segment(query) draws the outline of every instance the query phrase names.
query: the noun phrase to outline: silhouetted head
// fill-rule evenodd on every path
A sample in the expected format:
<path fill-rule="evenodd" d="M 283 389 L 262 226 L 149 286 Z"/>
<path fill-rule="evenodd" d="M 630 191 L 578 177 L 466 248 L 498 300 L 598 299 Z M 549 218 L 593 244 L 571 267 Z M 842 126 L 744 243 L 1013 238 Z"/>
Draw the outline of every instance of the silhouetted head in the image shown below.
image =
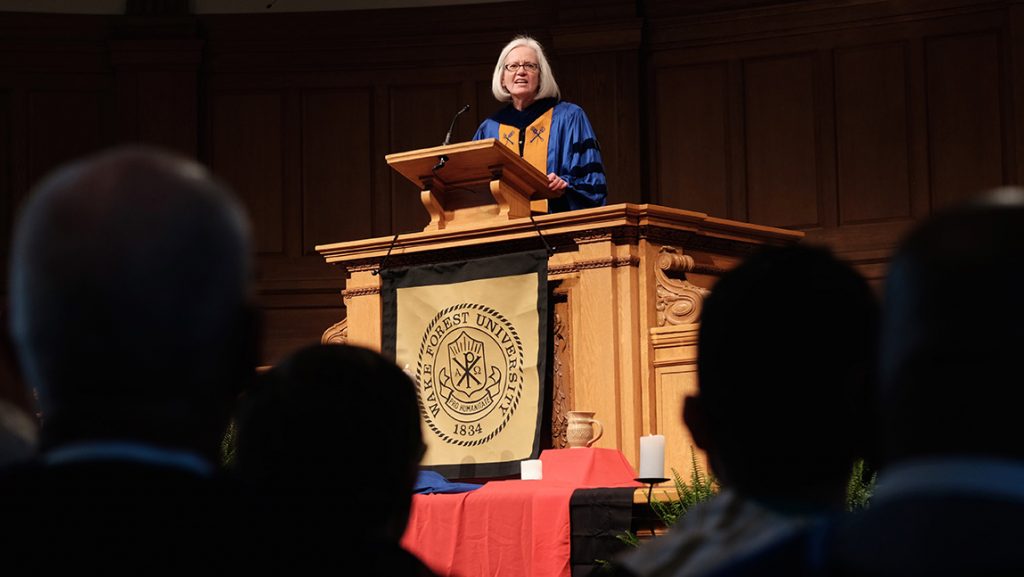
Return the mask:
<path fill-rule="evenodd" d="M 8 310 L 2 309 L 0 313 L 0 400 L 7 401 L 27 413 L 32 414 L 36 412 L 35 403 L 30 389 L 22 382 L 20 369 L 19 369 L 13 343 L 10 338 L 8 315 Z"/>
<path fill-rule="evenodd" d="M 698 396 L 687 399 L 683 415 L 698 445 L 707 450 L 714 470 L 722 482 L 743 493 L 771 501 L 810 505 L 841 505 L 853 461 L 867 450 L 872 421 L 867 417 L 878 311 L 876 299 L 862 277 L 823 249 L 795 246 L 765 249 L 722 276 L 704 303 L 699 336 L 698 366 L 700 386 Z"/>
<path fill-rule="evenodd" d="M 895 255 L 888 274 L 881 349 L 881 400 L 887 455 L 892 460 L 940 454 L 983 455 L 1024 458 L 1018 398 L 1020 364 L 1024 339 L 1024 189 L 1002 188 L 928 219 L 911 233 Z"/>
<path fill-rule="evenodd" d="M 365 349 L 342 345 L 315 345 L 301 350 L 261 377 L 259 386 L 247 396 L 239 413 L 236 464 L 241 475 L 284 503 L 287 514 L 302 517 L 320 532 L 323 520 L 343 518 L 361 520 L 354 527 L 378 537 L 384 536 L 397 541 L 406 526 L 419 461 L 424 449 L 420 427 L 420 414 L 414 384 L 402 370 L 379 354 Z"/>
<path fill-rule="evenodd" d="M 109 151 L 64 166 L 38 184 L 23 209 L 14 236 L 10 274 L 11 330 L 27 382 L 37 390 L 43 414 L 43 448 L 71 441 L 104 439 L 135 440 L 178 446 L 215 456 L 231 400 L 254 365 L 254 324 L 250 302 L 251 260 L 247 219 L 233 196 L 196 163 L 155 150 L 133 146 Z"/>

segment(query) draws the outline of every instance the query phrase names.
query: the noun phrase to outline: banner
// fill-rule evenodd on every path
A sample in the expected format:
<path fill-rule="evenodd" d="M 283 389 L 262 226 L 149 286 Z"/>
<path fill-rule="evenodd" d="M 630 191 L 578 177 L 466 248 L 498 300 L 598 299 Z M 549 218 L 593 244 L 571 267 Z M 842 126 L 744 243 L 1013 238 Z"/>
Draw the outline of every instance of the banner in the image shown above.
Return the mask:
<path fill-rule="evenodd" d="M 543 250 L 454 263 L 448 263 L 382 271 L 383 351 L 416 380 L 427 452 L 421 464 L 450 478 L 478 478 L 518 474 L 520 460 L 538 457 L 539 451 L 547 344 L 547 255 Z"/>

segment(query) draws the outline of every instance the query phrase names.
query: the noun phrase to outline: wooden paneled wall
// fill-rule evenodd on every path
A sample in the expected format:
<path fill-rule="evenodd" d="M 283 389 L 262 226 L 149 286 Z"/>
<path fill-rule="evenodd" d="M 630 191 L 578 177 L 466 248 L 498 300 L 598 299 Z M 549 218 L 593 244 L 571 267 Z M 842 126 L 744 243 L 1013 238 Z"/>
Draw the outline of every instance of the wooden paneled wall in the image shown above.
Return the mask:
<path fill-rule="evenodd" d="M 344 316 L 341 273 L 325 265 L 313 249 L 316 244 L 420 230 L 426 220 L 414 187 L 390 171 L 382 159 L 386 153 L 440 144 L 454 113 L 466 103 L 473 107 L 457 124 L 453 140 L 469 139 L 478 123 L 498 106 L 490 94 L 490 77 L 499 48 L 515 33 L 531 32 L 549 48 L 564 98 L 583 105 L 600 137 L 609 179 L 611 202 L 653 202 L 741 220 L 805 230 L 812 241 L 828 243 L 878 281 L 893 246 L 909 224 L 938 208 L 987 186 L 1021 181 L 1024 176 L 1024 6 L 1014 0 L 695 0 L 690 2 L 605 0 L 588 2 L 526 0 L 501 4 L 355 12 L 201 16 L 67 16 L 0 13 L 0 258 L 6 259 L 15 210 L 35 181 L 63 161 L 117 142 L 149 141 L 199 158 L 239 192 L 252 216 L 259 261 L 259 292 L 267 326 L 265 358 L 269 363 L 303 344 L 317 341 L 322 330 Z"/>
<path fill-rule="evenodd" d="M 958 1 L 757 3 L 759 6 L 725 12 L 701 11 L 677 2 L 648 2 L 648 130 L 651 201 L 735 219 L 804 230 L 809 241 L 826 243 L 857 264 L 872 280 L 883 277 L 885 261 L 910 224 L 935 210 L 994 185 L 1022 182 L 1021 5 L 1009 2 L 957 2 Z M 700 2 L 709 11 L 716 2 Z"/>
<path fill-rule="evenodd" d="M 589 28 L 560 32 L 550 21 L 566 15 L 542 2 L 525 2 L 457 9 L 384 11 L 353 14 L 207 17 L 202 20 L 204 45 L 202 157 L 243 195 L 254 220 L 261 266 L 262 292 L 269 332 L 268 358 L 272 359 L 310 339 L 344 316 L 340 295 L 343 279 L 338 271 L 324 265 L 314 245 L 421 230 L 429 222 L 414 186 L 390 170 L 383 160 L 386 153 L 440 145 L 456 111 L 470 103 L 472 110 L 458 120 L 451 141 L 469 140 L 480 122 L 499 107 L 490 90 L 495 57 L 516 30 L 502 23 L 517 19 L 559 55 L 555 64 L 564 97 L 585 106 L 610 153 L 609 169 L 619 202 L 640 200 L 640 163 L 628 154 L 639 145 L 638 86 L 640 20 L 616 24 L 609 39 Z M 607 28 L 608 10 L 621 10 L 620 3 L 611 3 L 591 17 Z"/>

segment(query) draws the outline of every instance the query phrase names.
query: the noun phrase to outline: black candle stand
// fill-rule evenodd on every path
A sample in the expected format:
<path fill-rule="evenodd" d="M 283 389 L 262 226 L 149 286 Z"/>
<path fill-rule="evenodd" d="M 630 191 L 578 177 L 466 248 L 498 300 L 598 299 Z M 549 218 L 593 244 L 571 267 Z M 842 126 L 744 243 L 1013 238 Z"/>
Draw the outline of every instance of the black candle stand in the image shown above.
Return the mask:
<path fill-rule="evenodd" d="M 643 484 L 648 485 L 647 498 L 648 506 L 651 507 L 651 497 L 654 485 L 668 481 L 668 478 L 635 478 L 634 480 Z M 650 529 L 651 537 L 654 537 L 655 533 L 654 521 L 652 520 Z"/>

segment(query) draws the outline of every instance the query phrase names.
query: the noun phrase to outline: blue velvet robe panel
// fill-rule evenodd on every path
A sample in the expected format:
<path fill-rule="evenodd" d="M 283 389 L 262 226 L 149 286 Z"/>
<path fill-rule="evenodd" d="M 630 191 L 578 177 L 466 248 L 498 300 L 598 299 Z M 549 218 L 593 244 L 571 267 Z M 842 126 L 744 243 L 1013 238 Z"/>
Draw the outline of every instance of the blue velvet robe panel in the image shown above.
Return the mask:
<path fill-rule="evenodd" d="M 585 113 L 578 105 L 562 101 L 554 105 L 549 136 L 546 173 L 555 173 L 569 184 L 562 197 L 549 200 L 549 212 L 560 212 L 606 205 L 607 184 L 597 138 Z M 554 99 L 545 99 L 536 102 L 522 112 L 508 105 L 480 125 L 473 139 L 500 138 L 499 128 L 502 124 L 514 126 L 523 129 L 551 107 Z"/>

